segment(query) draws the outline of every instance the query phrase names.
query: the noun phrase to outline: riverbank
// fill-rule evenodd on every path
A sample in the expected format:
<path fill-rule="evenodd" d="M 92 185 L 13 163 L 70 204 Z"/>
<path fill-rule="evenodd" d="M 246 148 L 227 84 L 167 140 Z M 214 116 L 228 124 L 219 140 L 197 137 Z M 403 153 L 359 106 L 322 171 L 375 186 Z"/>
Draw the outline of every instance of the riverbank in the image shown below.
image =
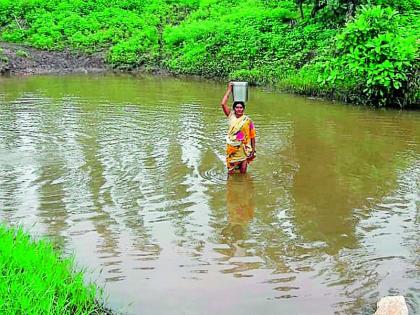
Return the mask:
<path fill-rule="evenodd" d="M 255 74 L 240 71 L 236 74 L 228 77 L 207 74 L 193 73 L 172 70 L 158 65 L 140 65 L 128 67 L 119 67 L 108 63 L 106 52 L 87 53 L 67 48 L 61 51 L 44 50 L 16 43 L 0 42 L 0 75 L 7 75 L 14 74 L 18 75 L 84 73 L 122 72 L 135 74 L 148 73 L 155 75 L 191 76 L 216 80 L 242 80 L 247 81 L 252 85 L 265 86 L 278 91 L 316 98 L 355 104 L 368 104 L 362 96 L 364 93 L 357 89 L 353 89 L 339 84 L 330 86 L 326 84 L 321 86 L 315 72 L 303 69 L 296 73 L 291 73 L 286 77 L 274 79 L 261 73 Z M 395 103 L 392 107 L 404 107 L 415 109 L 420 109 L 417 85 L 420 83 L 417 69 L 412 79 L 417 82 L 412 84 L 414 93 L 411 97 L 411 105 L 402 104 L 395 93 Z"/>
<path fill-rule="evenodd" d="M 156 75 L 172 75 L 169 71 L 164 69 L 139 67 L 128 69 L 122 69 L 114 68 L 110 65 L 106 63 L 105 53 L 101 53 L 89 54 L 81 52 L 73 51 L 69 49 L 62 51 L 53 51 L 43 50 L 24 45 L 4 42 L 0 42 L 0 75 L 22 75 L 45 74 L 89 73 L 121 72 L 134 73 L 150 73 Z"/>
<path fill-rule="evenodd" d="M 73 258 L 62 258 L 48 241 L 42 240 L 35 241 L 20 228 L 16 229 L 10 228 L 0 225 L 0 268 L 2 272 L 2 281 L 0 281 L 0 314 L 113 314 L 102 303 L 97 300 L 101 298 L 101 290 L 93 284 L 84 284 L 83 273 L 75 270 Z"/>
<path fill-rule="evenodd" d="M 25 75 L 34 74 L 54 74 L 77 73 L 93 73 L 109 71 L 110 69 L 106 64 L 102 53 L 90 54 L 81 53 L 69 50 L 59 51 L 48 51 L 22 45 L 0 42 L 0 74 L 21 74 Z"/>

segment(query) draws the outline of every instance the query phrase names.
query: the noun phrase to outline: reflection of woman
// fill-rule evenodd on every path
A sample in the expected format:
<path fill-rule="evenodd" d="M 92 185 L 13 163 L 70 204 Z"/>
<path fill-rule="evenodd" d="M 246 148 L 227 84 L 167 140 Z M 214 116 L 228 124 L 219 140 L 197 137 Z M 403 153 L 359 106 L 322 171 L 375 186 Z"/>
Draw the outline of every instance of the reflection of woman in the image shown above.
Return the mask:
<path fill-rule="evenodd" d="M 247 224 L 251 221 L 254 215 L 254 194 L 252 181 L 248 174 L 244 176 L 229 176 L 227 183 L 227 193 L 226 198 L 229 224 L 222 232 L 226 237 L 230 236 L 235 240 L 243 239 Z"/>
<path fill-rule="evenodd" d="M 244 114 L 245 106 L 245 102 L 233 102 L 233 112 L 227 105 L 227 101 L 232 90 L 232 83 L 229 84 L 221 103 L 223 110 L 229 120 L 229 127 L 226 139 L 227 144 L 226 153 L 227 155 L 226 160 L 228 171 L 231 175 L 237 168 L 242 173 L 246 173 L 248 164 L 255 158 L 255 128 L 253 123 L 249 117 Z"/>

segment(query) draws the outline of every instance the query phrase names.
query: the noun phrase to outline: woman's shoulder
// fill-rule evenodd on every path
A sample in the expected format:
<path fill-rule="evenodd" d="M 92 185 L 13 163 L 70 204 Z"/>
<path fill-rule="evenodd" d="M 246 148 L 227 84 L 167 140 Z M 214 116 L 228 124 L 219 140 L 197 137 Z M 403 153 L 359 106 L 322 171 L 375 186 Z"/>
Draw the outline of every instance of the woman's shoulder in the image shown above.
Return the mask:
<path fill-rule="evenodd" d="M 250 116 L 246 115 L 244 115 L 244 119 L 245 119 L 252 122 L 252 118 L 251 120 Z"/>

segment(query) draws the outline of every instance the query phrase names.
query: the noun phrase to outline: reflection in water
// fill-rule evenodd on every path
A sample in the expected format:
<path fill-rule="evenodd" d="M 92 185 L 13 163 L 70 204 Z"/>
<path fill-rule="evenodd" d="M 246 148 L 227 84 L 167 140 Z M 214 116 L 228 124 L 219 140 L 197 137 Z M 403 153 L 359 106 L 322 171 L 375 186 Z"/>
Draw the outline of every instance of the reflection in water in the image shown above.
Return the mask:
<path fill-rule="evenodd" d="M 250 229 L 250 224 L 254 218 L 255 200 L 255 193 L 253 179 L 249 173 L 243 174 L 234 174 L 228 175 L 226 183 L 226 200 L 227 222 L 221 230 L 221 236 L 220 243 L 228 247 L 217 252 L 223 254 L 224 268 L 220 271 L 224 274 L 231 274 L 237 278 L 252 277 L 251 271 L 259 268 L 262 262 L 261 258 L 256 257 L 254 252 L 246 242 L 252 240 Z"/>
<path fill-rule="evenodd" d="M 75 251 L 77 260 L 92 269 L 100 284 L 106 283 L 112 306 L 125 308 L 131 314 L 193 313 L 198 314 L 278 314 L 312 314 L 315 300 L 320 314 L 360 314 L 365 305 L 373 305 L 379 295 L 394 293 L 406 295 L 412 310 L 418 309 L 418 224 L 420 201 L 420 113 L 380 111 L 310 102 L 302 98 L 252 91 L 253 100 L 248 109 L 258 127 L 259 158 L 251 165 L 248 174 L 227 177 L 223 158 L 225 119 L 220 117 L 219 96 L 223 87 L 215 83 L 160 78 L 117 76 L 79 76 L 0 79 L 0 219 L 10 224 L 22 224 L 36 234 L 50 235 L 68 253 Z"/>
<path fill-rule="evenodd" d="M 249 174 L 236 174 L 228 176 L 226 187 L 227 191 L 226 196 L 228 216 L 228 225 L 222 230 L 222 234 L 228 244 L 233 245 L 237 251 L 240 251 L 240 240 L 247 240 L 247 231 L 249 222 L 251 221 L 254 215 L 255 201 L 255 194 L 253 182 Z"/>

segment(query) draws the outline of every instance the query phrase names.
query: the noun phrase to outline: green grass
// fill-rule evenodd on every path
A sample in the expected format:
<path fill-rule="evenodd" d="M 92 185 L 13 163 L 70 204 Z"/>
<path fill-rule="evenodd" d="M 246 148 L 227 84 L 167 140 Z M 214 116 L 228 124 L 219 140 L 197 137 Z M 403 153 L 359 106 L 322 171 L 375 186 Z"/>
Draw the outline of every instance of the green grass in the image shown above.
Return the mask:
<path fill-rule="evenodd" d="M 85 285 L 83 278 L 83 272 L 75 270 L 73 258 L 63 258 L 53 247 L 51 243 L 45 240 L 35 241 L 20 228 L 12 229 L 0 225 L 0 314 L 105 314 L 109 313 L 97 300 L 101 295 L 101 290 L 92 284 Z"/>

